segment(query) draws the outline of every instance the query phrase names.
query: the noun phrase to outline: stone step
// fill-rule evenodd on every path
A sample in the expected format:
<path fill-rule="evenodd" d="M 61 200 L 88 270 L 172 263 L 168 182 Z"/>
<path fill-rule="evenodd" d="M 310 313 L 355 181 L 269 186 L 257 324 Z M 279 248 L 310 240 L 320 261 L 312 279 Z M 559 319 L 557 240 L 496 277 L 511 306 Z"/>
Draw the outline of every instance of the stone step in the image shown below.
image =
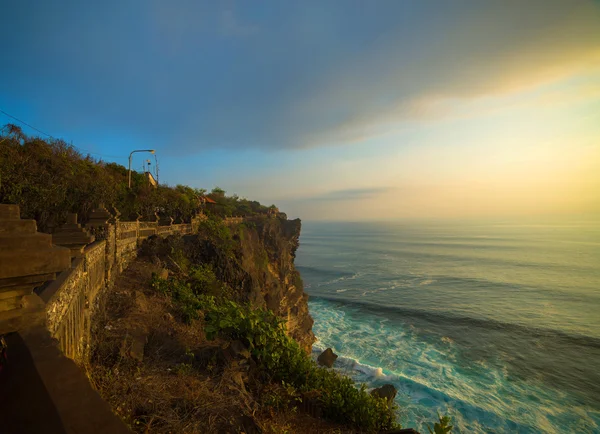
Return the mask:
<path fill-rule="evenodd" d="M 31 275 L 43 274 L 53 272 L 60 272 L 71 267 L 71 255 L 69 249 L 62 247 L 52 247 L 50 248 L 31 250 L 25 250 L 16 257 L 12 251 L 0 250 L 0 279 Z"/>
<path fill-rule="evenodd" d="M 19 220 L 20 218 L 20 210 L 18 205 L 0 204 L 0 220 Z"/>
<path fill-rule="evenodd" d="M 56 279 L 56 275 L 55 271 L 50 273 L 46 273 L 39 275 L 20 276 L 11 278 L 5 278 L 0 280 L 0 292 L 19 289 L 23 288 L 27 288 L 31 289 L 35 287 L 40 285 L 40 282 L 44 282 Z"/>
<path fill-rule="evenodd" d="M 0 335 L 13 332 L 28 327 L 32 327 L 39 324 L 43 324 L 46 315 L 45 312 L 45 305 L 37 295 L 33 294 L 21 298 L 23 306 L 22 308 L 0 311 Z"/>
<path fill-rule="evenodd" d="M 14 309 L 20 309 L 22 306 L 22 296 L 18 296 L 16 297 L 0 299 L 0 311 L 6 311 Z"/>
<path fill-rule="evenodd" d="M 0 300 L 8 299 L 17 297 L 21 297 L 32 293 L 32 285 L 23 285 L 20 287 L 16 287 L 0 288 Z"/>
<path fill-rule="evenodd" d="M 17 236 L 21 234 L 36 233 L 37 227 L 35 220 L 0 220 L 0 236 L 13 235 Z"/>
<path fill-rule="evenodd" d="M 0 251 L 6 250 L 16 252 L 17 250 L 36 249 L 49 249 L 52 245 L 52 236 L 49 234 L 39 233 L 25 234 L 21 234 L 18 236 L 12 236 L 12 234 L 6 233 L 4 234 L 0 234 Z"/>

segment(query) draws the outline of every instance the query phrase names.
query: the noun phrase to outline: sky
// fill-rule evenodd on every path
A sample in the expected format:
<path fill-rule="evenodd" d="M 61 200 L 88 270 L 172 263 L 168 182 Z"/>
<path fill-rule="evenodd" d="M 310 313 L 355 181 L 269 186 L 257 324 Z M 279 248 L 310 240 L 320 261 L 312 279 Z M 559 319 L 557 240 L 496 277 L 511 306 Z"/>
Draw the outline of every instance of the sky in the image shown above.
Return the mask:
<path fill-rule="evenodd" d="M 101 159 L 127 165 L 127 155 L 134 149 L 156 149 L 161 182 L 210 189 L 215 186 L 247 198 L 276 204 L 290 216 L 311 220 L 345 220 L 563 216 L 600 216 L 600 2 L 589 0 L 466 1 L 455 0 L 243 2 L 239 1 L 156 0 L 103 2 L 0 0 L 0 109 Z M 133 168 L 140 168 L 148 155 L 134 155 Z M 0 125 L 13 121 L 0 112 Z M 24 126 L 26 133 L 39 134 Z"/>

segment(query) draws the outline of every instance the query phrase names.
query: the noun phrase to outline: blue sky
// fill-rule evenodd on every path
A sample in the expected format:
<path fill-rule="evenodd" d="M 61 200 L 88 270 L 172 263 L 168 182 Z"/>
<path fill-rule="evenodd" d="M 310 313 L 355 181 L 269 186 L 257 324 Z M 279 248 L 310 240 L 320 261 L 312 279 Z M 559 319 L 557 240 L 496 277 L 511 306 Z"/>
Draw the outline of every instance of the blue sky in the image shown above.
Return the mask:
<path fill-rule="evenodd" d="M 103 2 L 3 0 L 0 28 L 2 55 L 0 74 L 0 108 L 47 132 L 124 165 L 131 149 L 156 148 L 162 182 L 209 188 L 217 185 L 230 192 L 280 206 L 291 215 L 311 219 L 348 219 L 546 215 L 600 213 L 600 4 L 586 1 L 337 1 L 317 2 L 153 1 Z M 138 154 L 133 167 L 140 167 L 145 156 Z M 2 124 L 11 121 L 0 114 Z"/>

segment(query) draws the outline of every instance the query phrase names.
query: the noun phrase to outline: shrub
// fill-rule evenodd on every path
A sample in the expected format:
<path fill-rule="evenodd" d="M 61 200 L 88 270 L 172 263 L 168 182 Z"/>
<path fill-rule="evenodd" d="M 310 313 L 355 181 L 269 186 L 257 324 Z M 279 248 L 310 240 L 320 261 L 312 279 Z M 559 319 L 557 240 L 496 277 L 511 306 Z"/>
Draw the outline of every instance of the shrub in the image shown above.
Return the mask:
<path fill-rule="evenodd" d="M 428 430 L 430 434 L 446 434 L 450 433 L 453 427 L 450 423 L 451 423 L 449 416 L 442 416 L 438 414 L 439 421 L 434 424 L 433 431 L 429 425 Z"/>
<path fill-rule="evenodd" d="M 19 204 L 22 218 L 36 219 L 40 231 L 51 231 L 53 227 L 65 223 L 67 212 L 77 212 L 83 223 L 92 209 L 102 203 L 109 207 L 116 206 L 121 213 L 121 220 L 135 220 L 139 212 L 144 218 L 152 217 L 157 211 L 161 218 L 172 217 L 176 220 L 190 221 L 200 210 L 199 196 L 205 195 L 206 190 L 180 185 L 173 187 L 161 184 L 156 187 L 151 186 L 144 174 L 131 170 L 131 188 L 128 187 L 128 169 L 118 164 L 106 162 L 82 154 L 62 140 L 43 139 L 26 135 L 15 125 L 6 125 L 0 132 L 0 203 Z M 218 204 L 205 207 L 205 211 L 219 216 L 232 215 L 245 215 L 265 213 L 267 208 L 259 203 L 241 199 L 235 195 L 228 197 L 223 190 L 216 188 L 209 196 L 214 197 Z"/>
<path fill-rule="evenodd" d="M 183 321 L 188 324 L 193 320 L 199 318 L 198 311 L 201 307 L 200 301 L 197 296 L 193 291 L 191 283 L 172 278 L 168 280 L 161 279 L 154 275 L 153 276 L 151 284 L 154 289 L 168 296 L 173 300 L 181 315 Z"/>
<path fill-rule="evenodd" d="M 395 406 L 390 407 L 385 399 L 372 396 L 368 393 L 364 384 L 357 388 L 353 380 L 330 369 L 318 367 L 297 342 L 287 335 L 284 322 L 269 310 L 256 308 L 248 304 L 243 304 L 206 294 L 212 285 L 220 285 L 211 267 L 206 264 L 192 269 L 189 280 L 185 281 L 175 278 L 164 280 L 153 277 L 152 286 L 158 291 L 171 297 L 181 311 L 182 318 L 186 323 L 199 318 L 199 310 L 204 312 L 204 331 L 208 340 L 212 340 L 218 336 L 226 339 L 242 341 L 248 348 L 258 367 L 270 376 L 271 380 L 282 385 L 288 390 L 298 391 L 290 395 L 297 396 L 299 400 L 303 395 L 315 398 L 318 402 L 324 417 L 337 422 L 345 423 L 366 431 L 383 431 L 400 427 L 395 422 Z M 440 417 L 434 426 L 433 434 L 446 434 L 451 432 L 450 420 L 448 416 Z M 273 396 L 267 399 L 275 407 L 283 405 Z"/>
<path fill-rule="evenodd" d="M 257 309 L 230 301 L 219 302 L 213 297 L 203 296 L 198 298 L 204 312 L 205 332 L 208 339 L 212 339 L 218 335 L 230 339 L 239 339 L 247 345 L 258 366 L 271 375 L 273 380 L 291 385 L 302 392 L 309 392 L 318 398 L 324 416 L 332 420 L 353 425 L 369 431 L 390 429 L 395 427 L 395 414 L 384 399 L 373 397 L 367 392 L 364 384 L 357 388 L 351 379 L 331 370 L 318 367 L 293 339 L 286 334 L 284 323 L 271 310 Z"/>
<path fill-rule="evenodd" d="M 233 257 L 236 244 L 234 240 L 233 235 L 229 227 L 225 224 L 224 220 L 214 216 L 210 216 L 209 218 L 200 222 L 198 229 L 198 235 L 208 240 L 213 244 L 218 246 L 228 257 Z"/>

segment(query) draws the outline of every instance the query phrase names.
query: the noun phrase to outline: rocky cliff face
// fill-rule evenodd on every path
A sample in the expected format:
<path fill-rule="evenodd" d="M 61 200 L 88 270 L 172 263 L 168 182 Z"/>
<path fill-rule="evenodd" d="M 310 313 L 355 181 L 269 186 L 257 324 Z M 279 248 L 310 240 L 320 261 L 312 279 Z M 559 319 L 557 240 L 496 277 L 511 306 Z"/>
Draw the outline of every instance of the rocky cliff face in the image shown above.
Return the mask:
<path fill-rule="evenodd" d="M 203 231 L 201 227 L 199 235 L 191 235 L 180 238 L 170 237 L 164 240 L 156 239 L 147 241 L 145 248 L 161 258 L 165 258 L 172 252 L 180 248 L 191 265 L 210 264 L 218 279 L 225 284 L 230 292 L 226 296 L 238 301 L 248 302 L 257 307 L 268 307 L 286 322 L 288 333 L 309 353 L 315 339 L 312 330 L 313 321 L 308 312 L 308 296 L 303 289 L 303 284 L 299 273 L 294 266 L 295 253 L 298 247 L 301 227 L 301 220 L 286 220 L 279 218 L 262 218 L 228 225 L 227 236 L 223 237 L 223 229 Z"/>
<path fill-rule="evenodd" d="M 240 234 L 241 256 L 243 268 L 249 272 L 254 282 L 251 294 L 252 301 L 258 305 L 266 306 L 286 321 L 288 333 L 309 352 L 315 339 L 312 330 L 313 321 L 308 312 L 308 295 L 304 292 L 302 280 L 294 265 L 295 254 L 298 247 L 301 227 L 300 219 L 290 221 L 272 218 L 248 224 Z"/>

